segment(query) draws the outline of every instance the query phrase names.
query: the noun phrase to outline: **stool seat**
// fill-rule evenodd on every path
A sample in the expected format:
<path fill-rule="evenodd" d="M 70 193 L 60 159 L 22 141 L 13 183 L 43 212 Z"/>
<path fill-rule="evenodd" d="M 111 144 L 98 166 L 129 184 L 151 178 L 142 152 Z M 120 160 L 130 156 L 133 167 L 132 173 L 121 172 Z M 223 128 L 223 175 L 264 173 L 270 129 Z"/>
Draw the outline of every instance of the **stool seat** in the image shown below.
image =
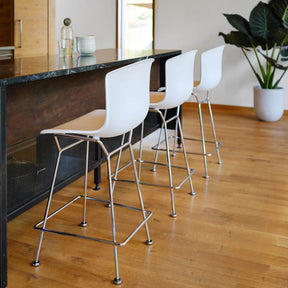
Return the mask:
<path fill-rule="evenodd" d="M 158 107 L 164 99 L 165 97 L 165 92 L 161 92 L 154 91 L 150 92 L 150 106 L 149 106 L 150 108 L 154 107 L 154 105 Z"/>
<path fill-rule="evenodd" d="M 43 134 L 77 134 L 89 136 L 94 136 L 101 135 L 101 129 L 103 126 L 105 122 L 106 116 L 106 110 L 104 109 L 98 109 L 70 121 L 49 129 L 42 130 L 40 133 Z"/>

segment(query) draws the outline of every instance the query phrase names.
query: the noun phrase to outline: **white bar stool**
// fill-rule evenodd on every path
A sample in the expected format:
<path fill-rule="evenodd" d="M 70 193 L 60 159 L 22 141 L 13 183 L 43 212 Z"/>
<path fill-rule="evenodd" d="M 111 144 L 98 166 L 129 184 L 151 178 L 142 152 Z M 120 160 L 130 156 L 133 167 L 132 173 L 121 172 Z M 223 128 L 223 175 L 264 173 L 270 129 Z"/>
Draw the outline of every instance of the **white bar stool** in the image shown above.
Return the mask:
<path fill-rule="evenodd" d="M 153 168 L 152 171 L 156 172 L 156 165 L 159 165 L 168 167 L 169 179 L 169 185 L 162 185 L 154 183 L 148 183 L 140 180 L 140 184 L 162 187 L 170 189 L 172 210 L 170 216 L 175 217 L 177 216 L 175 209 L 174 196 L 174 189 L 180 189 L 185 182 L 189 179 L 190 183 L 190 194 L 195 195 L 191 178 L 195 171 L 194 169 L 190 169 L 186 153 L 180 118 L 179 115 L 181 105 L 188 100 L 191 95 L 193 88 L 193 81 L 194 65 L 195 56 L 197 51 L 195 50 L 174 57 L 167 60 L 165 64 L 166 90 L 165 92 L 150 92 L 150 107 L 148 111 L 158 113 L 162 121 L 162 126 L 156 151 L 154 162 L 144 161 L 142 158 L 142 146 L 144 123 L 142 123 L 141 136 L 139 154 L 139 180 L 141 173 L 141 163 L 143 162 L 153 164 Z M 169 139 L 166 125 L 172 121 L 176 121 L 176 125 L 179 126 L 179 130 L 183 146 L 183 150 L 186 166 L 183 167 L 171 165 L 169 145 Z M 164 150 L 159 148 L 160 142 L 161 132 L 164 127 L 167 160 L 167 164 L 157 162 L 159 150 Z M 177 185 L 174 184 L 172 176 L 172 168 L 184 169 L 187 170 L 187 175 L 181 183 Z M 166 111 L 171 108 L 177 108 L 176 114 L 168 119 Z M 117 172 L 114 175 L 114 180 L 121 181 L 127 181 L 129 180 L 117 179 Z M 118 169 L 118 172 L 127 167 L 130 163 L 127 164 L 127 165 Z M 165 110 L 164 114 L 161 110 Z"/>
<path fill-rule="evenodd" d="M 200 124 L 201 139 L 191 138 L 184 137 L 185 141 L 186 140 L 198 141 L 202 143 L 202 153 L 190 151 L 187 151 L 187 154 L 203 155 L 205 173 L 204 178 L 209 179 L 207 164 L 207 156 L 212 156 L 217 150 L 218 160 L 218 164 L 222 164 L 219 149 L 222 145 L 222 143 L 218 142 L 216 135 L 215 127 L 212 112 L 209 91 L 215 88 L 219 83 L 222 77 L 222 60 L 223 52 L 225 45 L 221 46 L 217 47 L 206 51 L 201 54 L 201 76 L 200 81 L 194 81 L 194 88 L 192 93 L 195 97 L 198 104 L 198 108 Z M 204 129 L 202 117 L 202 112 L 201 105 L 206 102 L 208 106 L 211 124 L 214 140 L 205 140 L 204 133 Z M 174 157 L 175 153 L 180 151 L 176 149 L 176 139 L 179 139 L 178 134 L 177 127 L 176 125 L 175 136 L 170 136 L 175 138 L 173 153 Z M 210 152 L 207 152 L 206 147 L 206 143 L 210 143 L 215 144 L 215 149 Z M 206 96 L 204 99 L 200 99 L 200 92 L 206 92 Z M 177 148 L 181 149 L 181 139 Z M 156 149 L 157 145 L 152 148 Z"/>
<path fill-rule="evenodd" d="M 192 93 L 195 97 L 198 104 L 199 118 L 200 121 L 201 139 L 189 138 L 184 138 L 188 140 L 201 141 L 202 143 L 202 153 L 190 152 L 186 153 L 192 154 L 203 155 L 205 174 L 205 178 L 209 179 L 207 164 L 207 156 L 211 156 L 217 151 L 218 160 L 218 164 L 222 164 L 219 149 L 222 145 L 217 139 L 211 105 L 209 92 L 216 87 L 219 83 L 222 77 L 222 64 L 223 52 L 225 45 L 223 45 L 206 51 L 201 54 L 201 75 L 200 82 L 195 80 L 194 84 L 195 86 Z M 204 133 L 201 104 L 206 103 L 208 106 L 211 124 L 214 140 L 210 141 L 205 140 Z M 206 151 L 206 143 L 215 143 L 215 148 L 213 151 L 209 152 Z M 200 92 L 206 92 L 206 97 L 202 101 L 199 96 Z"/>
<path fill-rule="evenodd" d="M 58 150 L 58 156 L 50 192 L 43 220 L 36 224 L 34 228 L 41 231 L 36 258 L 32 265 L 39 266 L 39 256 L 43 238 L 45 232 L 49 232 L 63 235 L 72 236 L 104 243 L 110 244 L 114 245 L 115 274 L 114 284 L 121 284 L 122 281 L 119 275 L 117 247 L 126 245 L 127 243 L 143 225 L 145 225 L 147 237 L 146 244 L 152 244 L 149 233 L 147 221 L 153 213 L 145 210 L 140 189 L 131 143 L 132 134 L 132 130 L 144 120 L 148 112 L 149 101 L 150 72 L 153 59 L 147 59 L 115 70 L 107 74 L 105 78 L 106 106 L 105 110 L 95 110 L 85 115 L 54 128 L 41 131 L 41 134 L 52 134 L 54 136 Z M 94 238 L 79 234 L 75 234 L 46 228 L 47 221 L 59 212 L 78 199 L 83 199 L 83 219 L 80 226 L 84 227 L 87 225 L 86 218 L 86 201 L 91 200 L 100 201 L 108 204 L 111 212 L 112 232 L 113 240 Z M 76 197 L 49 215 L 49 210 L 51 202 L 60 159 L 63 152 L 83 142 L 86 142 L 86 162 L 85 173 L 84 194 Z M 111 156 L 129 146 L 131 159 L 133 167 L 140 205 L 141 209 L 114 203 L 113 198 L 114 187 L 111 177 L 111 167 L 110 160 Z M 109 186 L 109 197 L 110 201 L 101 200 L 87 196 L 88 158 L 90 142 L 98 143 L 107 157 L 107 167 Z M 143 219 L 131 233 L 127 237 L 123 242 L 117 242 L 115 222 L 114 205 L 139 211 L 143 215 Z M 122 145 L 112 151 L 108 151 L 100 138 L 119 136 L 123 134 Z M 65 147 L 61 147 L 58 137 L 69 137 L 77 141 Z M 124 141 L 126 133 L 129 133 L 128 140 Z"/>

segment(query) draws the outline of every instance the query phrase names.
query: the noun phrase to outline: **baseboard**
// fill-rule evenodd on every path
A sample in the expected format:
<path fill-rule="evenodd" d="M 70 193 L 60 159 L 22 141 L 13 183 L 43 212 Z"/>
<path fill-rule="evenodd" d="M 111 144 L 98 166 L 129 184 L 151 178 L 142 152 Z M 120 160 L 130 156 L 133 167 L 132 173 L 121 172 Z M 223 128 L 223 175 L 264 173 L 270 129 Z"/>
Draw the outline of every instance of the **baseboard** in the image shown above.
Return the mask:
<path fill-rule="evenodd" d="M 234 105 L 216 104 L 212 103 L 213 107 L 213 109 L 226 110 L 233 110 L 237 111 L 244 110 L 253 110 L 253 107 L 239 106 Z M 187 107 L 192 108 L 196 108 L 198 107 L 198 103 L 196 102 L 186 102 L 182 105 L 184 108 Z M 284 115 L 288 115 L 288 109 L 285 109 L 284 111 Z"/>

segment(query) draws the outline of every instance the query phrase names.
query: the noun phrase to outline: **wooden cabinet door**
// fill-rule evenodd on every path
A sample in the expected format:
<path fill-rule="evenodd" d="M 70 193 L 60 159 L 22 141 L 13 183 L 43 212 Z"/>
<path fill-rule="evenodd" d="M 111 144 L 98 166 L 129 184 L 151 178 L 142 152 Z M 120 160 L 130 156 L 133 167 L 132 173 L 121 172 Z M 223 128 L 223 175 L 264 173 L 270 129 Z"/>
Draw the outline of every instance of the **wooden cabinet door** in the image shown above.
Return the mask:
<path fill-rule="evenodd" d="M 0 47 L 3 46 L 13 46 L 13 0 L 1 0 L 0 3 Z"/>
<path fill-rule="evenodd" d="M 53 4 L 55 0 L 51 1 L 47 0 L 14 0 L 14 41 L 15 51 L 14 58 L 22 57 L 44 55 L 53 54 L 51 43 L 54 41 L 54 47 L 55 45 L 55 31 L 53 32 L 53 27 L 55 29 L 55 25 L 53 22 L 53 17 L 55 23 L 55 7 Z"/>

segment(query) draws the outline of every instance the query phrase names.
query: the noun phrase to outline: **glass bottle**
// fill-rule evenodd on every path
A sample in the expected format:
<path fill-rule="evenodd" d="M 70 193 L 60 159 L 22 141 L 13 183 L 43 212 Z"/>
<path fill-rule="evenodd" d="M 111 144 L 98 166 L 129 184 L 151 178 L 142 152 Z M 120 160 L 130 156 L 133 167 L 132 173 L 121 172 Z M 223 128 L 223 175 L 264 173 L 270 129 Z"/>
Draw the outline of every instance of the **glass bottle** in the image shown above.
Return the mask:
<path fill-rule="evenodd" d="M 64 55 L 70 57 L 74 57 L 74 40 L 73 29 L 71 25 L 71 19 L 69 18 L 65 18 L 63 22 L 64 24 L 61 29 L 61 45 L 64 51 Z"/>

